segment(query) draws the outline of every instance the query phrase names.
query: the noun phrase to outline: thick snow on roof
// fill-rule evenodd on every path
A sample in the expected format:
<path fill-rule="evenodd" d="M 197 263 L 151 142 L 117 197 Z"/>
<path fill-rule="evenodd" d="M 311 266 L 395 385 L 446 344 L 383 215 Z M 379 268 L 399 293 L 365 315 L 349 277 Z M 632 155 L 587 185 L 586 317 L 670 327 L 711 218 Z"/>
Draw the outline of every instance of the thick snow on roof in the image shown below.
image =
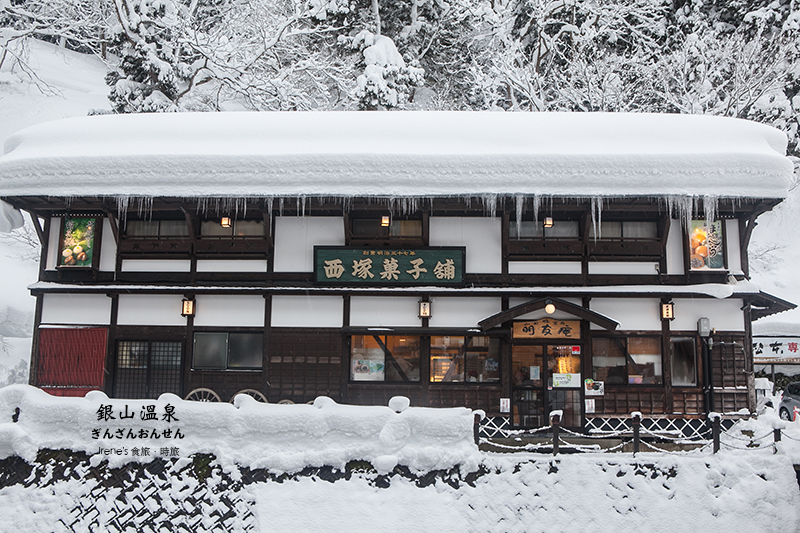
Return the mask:
<path fill-rule="evenodd" d="M 67 119 L 29 127 L 8 138 L 0 165 L 0 196 L 167 196 L 190 197 L 219 196 L 337 196 L 422 197 L 463 195 L 642 196 L 692 196 L 785 198 L 793 164 L 785 156 L 787 140 L 782 132 L 767 126 L 737 119 L 703 116 L 638 114 L 438 112 L 273 112 L 241 113 L 108 115 Z"/>

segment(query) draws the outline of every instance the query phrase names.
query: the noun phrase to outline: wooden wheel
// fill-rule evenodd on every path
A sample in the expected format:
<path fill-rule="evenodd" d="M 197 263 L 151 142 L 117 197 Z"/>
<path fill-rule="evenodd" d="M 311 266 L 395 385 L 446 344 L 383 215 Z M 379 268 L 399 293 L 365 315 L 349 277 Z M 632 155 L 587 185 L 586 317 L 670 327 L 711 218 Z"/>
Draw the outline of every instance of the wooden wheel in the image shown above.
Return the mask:
<path fill-rule="evenodd" d="M 185 400 L 193 401 L 206 402 L 220 402 L 221 400 L 218 394 L 212 390 L 207 388 L 198 388 L 191 391 L 185 398 Z"/>
<path fill-rule="evenodd" d="M 264 403 L 269 403 L 265 395 L 259 391 L 254 389 L 243 389 L 238 392 L 231 397 L 230 402 L 232 404 L 237 396 L 242 394 L 250 396 L 259 402 Z"/>
<path fill-rule="evenodd" d="M 291 400 L 287 399 L 283 399 L 278 402 L 278 404 L 282 404 L 287 405 L 296 403 Z"/>

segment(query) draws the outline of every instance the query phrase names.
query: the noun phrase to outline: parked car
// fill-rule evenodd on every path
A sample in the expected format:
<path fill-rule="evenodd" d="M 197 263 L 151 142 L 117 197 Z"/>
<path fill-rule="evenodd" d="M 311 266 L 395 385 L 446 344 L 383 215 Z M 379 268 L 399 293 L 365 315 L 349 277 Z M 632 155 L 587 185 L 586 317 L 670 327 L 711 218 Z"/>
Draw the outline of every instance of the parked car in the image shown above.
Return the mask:
<path fill-rule="evenodd" d="M 795 408 L 800 409 L 800 382 L 792 382 L 787 385 L 783 393 L 782 399 L 779 405 L 779 414 L 781 419 L 789 421 L 793 421 L 796 417 L 795 412 Z"/>

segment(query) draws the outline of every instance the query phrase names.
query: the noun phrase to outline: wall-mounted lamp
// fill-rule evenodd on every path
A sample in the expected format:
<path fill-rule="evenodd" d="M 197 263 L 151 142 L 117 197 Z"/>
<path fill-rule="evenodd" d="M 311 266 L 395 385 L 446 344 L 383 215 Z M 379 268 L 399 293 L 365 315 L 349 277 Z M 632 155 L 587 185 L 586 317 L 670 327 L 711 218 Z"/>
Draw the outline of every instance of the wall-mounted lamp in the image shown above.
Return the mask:
<path fill-rule="evenodd" d="M 548 314 L 552 314 L 556 311 L 556 307 L 552 301 L 548 299 L 544 308 L 546 313 Z"/>
<path fill-rule="evenodd" d="M 232 226 L 232 222 L 230 217 L 222 217 L 221 220 L 221 226 L 226 228 L 230 228 Z"/>
<path fill-rule="evenodd" d="M 549 228 L 553 227 L 554 223 L 553 218 L 551 217 L 545 217 L 543 224 L 543 225 L 545 228 Z"/>
<path fill-rule="evenodd" d="M 431 302 L 427 301 L 419 301 L 419 318 L 432 318 L 432 311 Z"/>
<path fill-rule="evenodd" d="M 390 224 L 390 217 L 388 216 L 382 216 L 381 221 L 381 226 L 384 227 L 388 227 Z"/>
<path fill-rule="evenodd" d="M 195 307 L 196 303 L 194 299 L 186 298 L 182 300 L 182 309 L 181 314 L 185 317 L 195 317 Z"/>
<path fill-rule="evenodd" d="M 666 303 L 661 303 L 661 316 L 662 320 L 672 320 L 675 318 L 674 313 L 674 302 L 670 302 Z"/>

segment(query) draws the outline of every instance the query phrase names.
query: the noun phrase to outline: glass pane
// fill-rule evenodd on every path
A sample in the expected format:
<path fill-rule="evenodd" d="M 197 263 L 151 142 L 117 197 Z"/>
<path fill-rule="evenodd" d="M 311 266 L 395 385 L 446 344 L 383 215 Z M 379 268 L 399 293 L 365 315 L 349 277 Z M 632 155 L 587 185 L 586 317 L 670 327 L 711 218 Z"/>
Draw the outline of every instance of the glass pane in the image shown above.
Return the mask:
<path fill-rule="evenodd" d="M 543 231 L 542 222 L 541 220 L 537 222 L 531 221 L 522 221 L 521 225 L 517 226 L 516 222 L 511 222 L 510 229 L 511 238 L 532 237 L 543 237 Z"/>
<path fill-rule="evenodd" d="M 397 220 L 392 222 L 390 229 L 390 233 L 392 236 L 413 237 L 417 237 L 422 235 L 422 220 Z"/>
<path fill-rule="evenodd" d="M 222 237 L 230 237 L 233 231 L 233 227 L 222 227 L 220 220 L 211 220 L 201 222 L 201 236 Z"/>
<path fill-rule="evenodd" d="M 385 343 L 388 350 L 386 354 L 386 381 L 419 381 L 420 377 L 420 338 L 415 336 L 386 336 Z"/>
<path fill-rule="evenodd" d="M 193 368 L 204 369 L 225 369 L 227 364 L 228 340 L 228 335 L 225 333 L 195 333 L 194 340 Z"/>
<path fill-rule="evenodd" d="M 672 381 L 673 386 L 696 386 L 697 382 L 696 369 L 695 343 L 693 338 L 674 338 L 670 340 L 672 361 Z"/>
<path fill-rule="evenodd" d="M 512 367 L 513 383 L 515 387 L 527 386 L 542 387 L 543 361 L 543 346 L 513 346 L 512 351 Z"/>
<path fill-rule="evenodd" d="M 432 382 L 464 382 L 465 338 L 460 336 L 435 336 L 431 338 L 430 356 L 431 358 L 431 373 L 430 378 Z"/>
<path fill-rule="evenodd" d="M 630 357 L 628 361 L 628 382 L 634 384 L 659 384 L 663 383 L 662 374 L 661 343 L 661 339 L 657 337 L 630 337 L 627 342 L 628 350 Z"/>
<path fill-rule="evenodd" d="M 265 227 L 263 221 L 255 220 L 238 220 L 234 222 L 234 235 L 239 236 L 263 236 L 265 233 Z"/>
<path fill-rule="evenodd" d="M 546 417 L 544 411 L 544 391 L 533 389 L 519 389 L 514 391 L 513 395 L 514 401 L 512 416 L 514 426 L 519 427 L 538 428 L 544 426 Z"/>
<path fill-rule="evenodd" d="M 473 337 L 465 355 L 466 381 L 471 382 L 494 382 L 499 381 L 500 377 L 499 367 L 500 353 L 500 340 L 495 338 L 483 337 Z"/>
<path fill-rule="evenodd" d="M 615 338 L 594 338 L 592 341 L 592 355 L 593 373 L 592 378 L 596 381 L 601 381 L 608 385 L 617 385 L 627 383 L 626 360 L 625 354 L 626 344 L 624 338 L 613 337 Z"/>
<path fill-rule="evenodd" d="M 622 238 L 622 223 L 618 221 L 601 221 L 600 228 L 600 233 L 599 237 L 605 239 L 618 238 Z"/>
<path fill-rule="evenodd" d="M 385 355 L 378 340 L 381 337 L 375 337 L 368 335 L 357 335 L 351 337 L 351 366 L 350 379 L 354 381 L 384 381 L 385 377 Z"/>
<path fill-rule="evenodd" d="M 573 350 L 573 346 L 568 345 L 564 346 L 548 346 L 548 369 L 550 374 L 548 377 L 548 386 L 559 386 L 558 381 L 554 379 L 559 376 L 563 387 L 581 387 L 580 377 L 581 369 L 581 363 L 580 350 Z"/>
<path fill-rule="evenodd" d="M 182 343 L 178 342 L 151 342 L 151 367 L 162 369 L 179 369 L 181 365 L 182 349 Z"/>
<path fill-rule="evenodd" d="M 118 368 L 147 368 L 148 344 L 146 341 L 120 341 L 118 345 L 117 364 Z"/>
<path fill-rule="evenodd" d="M 389 236 L 389 227 L 385 227 L 381 226 L 381 221 L 380 217 L 375 219 L 353 219 L 352 223 L 353 231 L 353 235 L 358 236 L 364 236 L 368 237 L 375 236 Z"/>
<path fill-rule="evenodd" d="M 159 233 L 159 221 L 142 221 L 128 220 L 126 226 L 126 235 L 129 237 L 156 237 Z"/>
<path fill-rule="evenodd" d="M 261 368 L 263 359 L 263 334 L 259 333 L 231 333 L 229 336 L 229 347 L 228 368 Z"/>
<path fill-rule="evenodd" d="M 581 404 L 580 391 L 556 389 L 547 392 L 550 404 L 549 411 L 558 410 L 563 410 L 562 425 L 568 427 L 582 427 L 581 414 Z"/>
<path fill-rule="evenodd" d="M 648 221 L 627 221 L 622 223 L 623 227 L 622 229 L 624 238 L 642 238 L 653 239 L 657 238 L 657 226 L 656 222 Z"/>
<path fill-rule="evenodd" d="M 185 220 L 162 220 L 160 223 L 160 228 L 159 232 L 161 236 L 169 236 L 188 237 L 188 227 Z"/>
<path fill-rule="evenodd" d="M 551 228 L 545 228 L 545 237 L 560 238 L 564 238 L 568 237 L 577 238 L 579 237 L 579 223 L 576 221 L 566 221 L 556 220 Z"/>

